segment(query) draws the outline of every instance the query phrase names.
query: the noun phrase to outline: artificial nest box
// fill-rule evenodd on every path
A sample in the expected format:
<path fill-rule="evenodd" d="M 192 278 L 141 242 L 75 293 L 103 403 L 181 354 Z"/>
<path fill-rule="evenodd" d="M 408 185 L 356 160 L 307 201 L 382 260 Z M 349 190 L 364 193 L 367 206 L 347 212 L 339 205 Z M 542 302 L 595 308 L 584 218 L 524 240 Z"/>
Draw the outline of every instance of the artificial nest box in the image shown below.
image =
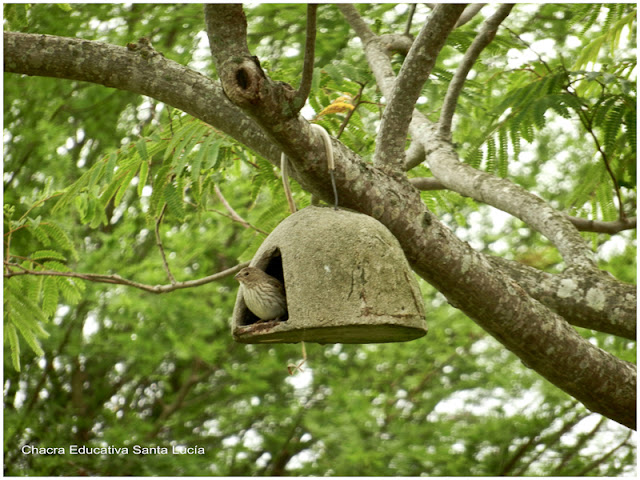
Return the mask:
<path fill-rule="evenodd" d="M 300 341 L 322 343 L 377 343 L 407 341 L 424 336 L 427 332 L 423 302 L 419 287 L 397 240 L 381 223 L 371 217 L 350 211 L 310 206 L 292 214 L 276 227 L 259 248 L 250 265 L 259 268 L 282 281 L 286 291 L 288 315 L 279 320 L 258 322 L 258 318 L 246 307 L 242 293 L 243 287 L 239 289 L 232 320 L 233 339 L 243 343 L 295 343 Z"/>

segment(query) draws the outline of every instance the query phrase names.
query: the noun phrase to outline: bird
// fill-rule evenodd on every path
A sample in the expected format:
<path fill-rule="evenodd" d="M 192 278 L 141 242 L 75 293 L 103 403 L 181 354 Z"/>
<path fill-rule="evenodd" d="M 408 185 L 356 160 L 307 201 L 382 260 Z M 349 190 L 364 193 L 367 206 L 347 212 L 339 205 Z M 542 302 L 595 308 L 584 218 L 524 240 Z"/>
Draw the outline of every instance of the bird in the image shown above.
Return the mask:
<path fill-rule="evenodd" d="M 248 309 L 262 321 L 275 320 L 283 316 L 287 311 L 287 307 L 285 290 L 283 284 L 276 278 L 255 267 L 245 267 L 237 273 L 234 277 L 241 285 L 244 301 Z"/>

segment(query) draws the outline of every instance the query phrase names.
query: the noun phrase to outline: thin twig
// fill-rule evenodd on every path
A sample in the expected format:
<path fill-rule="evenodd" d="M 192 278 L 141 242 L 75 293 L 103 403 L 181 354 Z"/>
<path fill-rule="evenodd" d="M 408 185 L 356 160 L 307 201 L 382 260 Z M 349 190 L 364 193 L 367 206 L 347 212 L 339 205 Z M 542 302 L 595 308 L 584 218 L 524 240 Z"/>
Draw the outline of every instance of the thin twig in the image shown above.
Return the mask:
<path fill-rule="evenodd" d="M 237 217 L 214 208 L 208 208 L 204 211 L 208 212 L 212 212 L 227 218 L 231 220 L 242 224 L 245 228 L 249 228 L 254 230 L 264 235 L 268 235 L 268 232 L 256 227 L 237 215 Z M 199 207 L 195 203 L 188 201 L 185 202 L 195 208 Z"/>
<path fill-rule="evenodd" d="M 219 210 L 211 208 L 208 208 L 206 211 L 215 213 L 230 219 L 234 221 L 238 221 L 232 217 L 233 216 L 229 214 Z M 254 230 L 259 233 L 264 235 L 268 235 L 268 232 L 265 231 L 247 222 L 246 221 L 246 226 L 243 222 L 243 226 Z"/>
<path fill-rule="evenodd" d="M 362 102 L 360 102 L 361 97 L 364 89 L 366 85 L 366 83 L 360 84 L 360 88 L 353 100 L 354 109 L 349 110 L 344 120 L 340 126 L 337 133 L 336 138 L 339 139 L 349 122 L 351 118 L 355 111 Z"/>
<path fill-rule="evenodd" d="M 249 265 L 249 262 L 245 262 L 212 275 L 191 281 L 177 282 L 167 285 L 147 285 L 123 278 L 116 274 L 110 275 L 100 274 L 69 272 L 63 272 L 47 270 L 30 270 L 18 264 L 5 262 L 5 266 L 19 268 L 21 271 L 11 271 L 4 274 L 4 278 L 8 278 L 20 275 L 53 276 L 58 276 L 71 278 L 75 278 L 98 283 L 118 284 L 140 289 L 152 293 L 165 293 L 180 289 L 196 287 L 219 280 L 228 276 L 236 273 L 243 268 Z"/>
<path fill-rule="evenodd" d="M 626 446 L 631 450 L 635 448 L 634 446 L 627 443 L 631 437 L 634 432 L 631 430 L 629 430 L 624 440 L 600 457 L 594 460 L 590 463 L 585 466 L 582 470 L 577 473 L 577 476 L 585 476 L 592 470 L 609 459 L 615 452 L 625 446 Z"/>
<path fill-rule="evenodd" d="M 409 6 L 407 22 L 405 28 L 404 35 L 410 35 L 410 32 L 412 24 L 413 17 L 416 9 L 416 4 L 414 3 Z"/>
<path fill-rule="evenodd" d="M 597 221 L 571 216 L 569 219 L 579 231 L 600 233 L 615 234 L 624 230 L 628 230 L 637 228 L 637 217 L 624 218 L 614 221 Z"/>
<path fill-rule="evenodd" d="M 316 33 L 316 16 L 318 4 L 307 4 L 307 17 L 306 38 L 304 58 L 303 68 L 301 82 L 295 97 L 294 103 L 297 107 L 299 111 L 304 105 L 310 93 L 312 81 L 313 73 L 315 51 Z"/>
<path fill-rule="evenodd" d="M 167 204 L 165 203 L 161 212 L 159 216 L 156 220 L 155 227 L 156 244 L 158 247 L 162 258 L 163 266 L 167 274 L 171 284 L 177 283 L 170 269 L 166 257 L 161 238 L 159 229 L 163 217 L 166 211 Z"/>
<path fill-rule="evenodd" d="M 450 139 L 451 135 L 451 126 L 454 113 L 459 97 L 468 74 L 480 55 L 484 48 L 491 43 L 495 36 L 498 28 L 501 23 L 508 15 L 513 7 L 513 4 L 504 4 L 499 7 L 495 14 L 488 18 L 484 23 L 480 31 L 466 52 L 449 86 L 445 97 L 439 122 L 439 132 L 445 139 Z"/>
<path fill-rule="evenodd" d="M 597 423 L 589 432 L 579 436 L 575 444 L 570 448 L 566 450 L 559 463 L 552 471 L 552 475 L 560 475 L 563 473 L 563 469 L 573 458 L 577 456 L 587 442 L 594 437 L 605 424 L 607 420 L 605 417 L 601 417 Z"/>
<path fill-rule="evenodd" d="M 250 228 L 255 230 L 266 235 L 266 232 L 255 227 L 245 220 L 236 212 L 223 195 L 217 184 L 214 184 L 214 190 L 218 198 L 229 213 L 232 220 L 238 222 L 246 228 Z"/>
<path fill-rule="evenodd" d="M 597 150 L 600 154 L 606 169 L 607 173 L 611 179 L 619 204 L 619 219 L 623 221 L 626 217 L 624 210 L 624 206 L 620 189 L 619 183 L 611 167 L 608 156 L 605 152 L 592 128 L 592 124 L 591 120 L 587 120 L 585 112 L 578 112 L 582 122 L 589 133 L 592 137 Z M 568 89 L 567 91 L 572 94 Z"/>
<path fill-rule="evenodd" d="M 549 73 L 552 73 L 553 70 L 537 51 L 533 49 L 531 45 L 526 41 L 519 36 L 516 32 L 507 27 L 504 27 L 507 31 L 521 43 L 537 57 L 539 62 L 544 66 Z"/>
<path fill-rule="evenodd" d="M 611 167 L 608 156 L 602 147 L 592 127 L 593 123 L 593 117 L 588 119 L 586 112 L 581 110 L 576 110 L 581 123 L 593 139 L 597 151 L 599 152 L 605 166 L 607 173 L 611 179 L 619 204 L 619 220 L 625 222 L 627 217 L 625 212 L 619 183 Z M 582 102 L 581 100 L 574 90 L 565 85 L 564 90 L 570 95 Z M 564 69 L 567 79 L 569 76 L 569 72 Z"/>

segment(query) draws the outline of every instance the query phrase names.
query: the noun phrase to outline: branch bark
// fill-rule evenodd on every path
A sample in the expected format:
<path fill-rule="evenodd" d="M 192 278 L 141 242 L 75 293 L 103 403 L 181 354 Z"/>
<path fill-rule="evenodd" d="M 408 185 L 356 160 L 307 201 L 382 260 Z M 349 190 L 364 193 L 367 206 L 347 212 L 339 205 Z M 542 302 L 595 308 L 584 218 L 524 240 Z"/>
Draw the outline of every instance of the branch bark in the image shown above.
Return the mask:
<path fill-rule="evenodd" d="M 636 286 L 622 283 L 616 280 L 607 273 L 603 272 L 597 277 L 591 276 L 579 276 L 567 274 L 550 274 L 522 264 L 499 257 L 489 257 L 491 262 L 509 274 L 530 295 L 560 315 L 573 325 L 615 335 L 635 341 L 637 332 Z"/>
<path fill-rule="evenodd" d="M 572 216 L 567 216 L 568 220 L 580 231 L 597 233 L 616 234 L 625 230 L 637 229 L 637 217 L 632 217 L 610 221 L 598 221 Z M 443 184 L 433 177 L 413 177 L 408 180 L 415 188 L 421 191 L 444 190 L 448 189 Z M 422 144 L 414 142 L 407 151 L 407 164 L 418 162 L 424 159 L 424 152 Z"/>
<path fill-rule="evenodd" d="M 258 125 L 230 101 L 224 94 L 219 84 L 199 73 L 166 58 L 158 52 L 135 43 L 124 47 L 79 39 L 45 35 L 4 32 L 4 67 L 6 72 L 35 76 L 41 76 L 89 82 L 145 95 L 166 103 L 204 121 L 241 142 L 273 163 L 278 164 L 281 152 L 269 139 Z"/>
<path fill-rule="evenodd" d="M 467 6 L 454 27 L 457 28 L 467 23 L 480 12 L 480 10 L 487 4 L 483 3 L 475 3 L 467 5 Z"/>
<path fill-rule="evenodd" d="M 404 163 L 404 153 L 407 135 L 413 109 L 424 84 L 430 74 L 438 55 L 454 25 L 465 6 L 460 4 L 443 4 L 436 7 L 413 43 L 409 52 L 391 89 L 384 94 L 388 99 L 383 115 L 373 161 L 375 166 L 388 171 L 401 171 Z"/>

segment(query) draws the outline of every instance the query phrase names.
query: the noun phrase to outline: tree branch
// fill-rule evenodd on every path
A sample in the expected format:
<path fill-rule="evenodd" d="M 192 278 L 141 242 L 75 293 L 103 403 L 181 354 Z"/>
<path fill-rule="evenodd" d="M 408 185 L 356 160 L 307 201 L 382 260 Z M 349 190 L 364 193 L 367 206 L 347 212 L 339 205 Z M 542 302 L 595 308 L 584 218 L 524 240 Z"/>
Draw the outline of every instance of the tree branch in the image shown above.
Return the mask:
<path fill-rule="evenodd" d="M 600 233 L 615 234 L 625 230 L 636 229 L 637 227 L 637 217 L 631 217 L 608 222 L 592 220 L 570 216 L 569 219 L 576 227 L 580 231 Z"/>
<path fill-rule="evenodd" d="M 629 431 L 626 436 L 624 440 L 599 457 L 595 459 L 589 464 L 584 467 L 581 471 L 576 474 L 580 477 L 587 476 L 590 472 L 590 471 L 596 468 L 601 464 L 608 460 L 615 452 L 625 446 L 627 446 L 630 450 L 634 450 L 637 448 L 632 444 L 626 443 L 631 439 L 633 432 Z"/>
<path fill-rule="evenodd" d="M 268 138 L 260 127 L 225 96 L 219 84 L 199 73 L 166 58 L 158 52 L 141 49 L 135 44 L 123 47 L 79 39 L 44 35 L 4 32 L 4 72 L 59 78 L 89 82 L 136 93 L 157 99 L 200 119 L 239 141 L 273 163 L 278 164 L 281 152 Z"/>
<path fill-rule="evenodd" d="M 495 13 L 484 22 L 480 31 L 466 52 L 455 73 L 446 93 L 439 121 L 439 132 L 442 137 L 451 140 L 451 126 L 454 113 L 459 97 L 468 74 L 483 50 L 493 40 L 502 21 L 508 16 L 514 5 L 512 4 L 504 4 L 499 7 Z"/>
<path fill-rule="evenodd" d="M 398 171 L 402 170 L 406 140 L 412 112 L 423 86 L 435 64 L 437 57 L 456 21 L 464 9 L 464 5 L 456 4 L 437 5 L 415 40 L 403 64 L 391 90 L 385 93 L 388 99 L 383 115 L 376 145 L 373 162 L 375 166 L 390 171 Z"/>
<path fill-rule="evenodd" d="M 366 23 L 361 17 L 353 5 L 338 4 L 337 6 L 340 10 L 342 14 L 361 40 L 365 44 L 377 37 L 371 30 Z"/>
<path fill-rule="evenodd" d="M 300 110 L 304 105 L 311 91 L 315 52 L 316 30 L 316 17 L 318 4 L 307 4 L 307 15 L 306 38 L 302 76 L 300 85 L 294 99 L 294 107 Z"/>
<path fill-rule="evenodd" d="M 467 5 L 467 6 L 454 27 L 457 28 L 467 23 L 477 15 L 480 11 L 487 3 L 475 3 Z"/>
<path fill-rule="evenodd" d="M 637 228 L 637 217 L 633 217 L 606 222 L 602 221 L 591 220 L 573 216 L 567 216 L 567 218 L 579 231 L 599 233 L 614 234 L 624 231 Z M 413 177 L 408 180 L 415 188 L 421 191 L 444 190 L 448 189 L 434 177 Z M 407 151 L 407 164 L 413 163 L 420 159 L 420 150 L 424 151 L 422 145 L 418 142 L 414 142 Z"/>
<path fill-rule="evenodd" d="M 425 191 L 442 190 L 446 188 L 436 179 L 432 177 L 415 177 L 409 179 L 409 182 L 417 189 L 421 191 Z"/>
<path fill-rule="evenodd" d="M 425 159 L 425 152 L 424 147 L 421 142 L 412 142 L 409 147 L 405 153 L 405 161 L 404 170 L 408 171 L 414 168 L 422 163 Z"/>
<path fill-rule="evenodd" d="M 408 36 L 409 35 L 411 34 L 411 27 L 416 8 L 416 4 L 415 3 L 409 5 L 407 21 L 405 26 L 404 35 Z"/>
<path fill-rule="evenodd" d="M 168 264 L 163 245 L 160 233 L 160 226 L 163 217 L 166 211 L 167 205 L 168 204 L 164 204 L 161 212 L 155 222 L 155 229 L 156 244 L 160 252 L 162 260 L 163 266 L 172 285 L 176 284 L 176 280 L 172 273 Z"/>
<path fill-rule="evenodd" d="M 489 261 L 509 274 L 527 293 L 560 315 L 573 325 L 615 335 L 632 340 L 636 340 L 637 328 L 636 286 L 615 281 L 608 273 L 602 272 L 597 277 L 563 274 L 550 274 L 522 264 L 499 257 L 488 256 Z"/>
<path fill-rule="evenodd" d="M 265 235 L 269 233 L 253 226 L 239 215 L 228 202 L 222 193 L 217 184 L 214 184 L 214 190 L 218 198 L 229 213 L 232 220 L 241 224 L 246 228 L 250 228 L 255 230 Z"/>
<path fill-rule="evenodd" d="M 33 270 L 25 268 L 18 264 L 10 263 L 5 261 L 5 267 L 19 268 L 21 271 L 9 271 L 4 274 L 4 278 L 10 278 L 14 276 L 24 275 L 47 276 L 57 276 L 75 278 L 98 283 L 102 283 L 123 285 L 135 288 L 152 293 L 167 293 L 175 290 L 195 287 L 216 281 L 236 273 L 245 267 L 249 265 L 249 261 L 243 263 L 209 276 L 194 280 L 172 283 L 168 285 L 147 285 L 123 278 L 116 274 L 110 275 L 100 274 L 69 272 L 64 272 L 48 270 Z"/>

